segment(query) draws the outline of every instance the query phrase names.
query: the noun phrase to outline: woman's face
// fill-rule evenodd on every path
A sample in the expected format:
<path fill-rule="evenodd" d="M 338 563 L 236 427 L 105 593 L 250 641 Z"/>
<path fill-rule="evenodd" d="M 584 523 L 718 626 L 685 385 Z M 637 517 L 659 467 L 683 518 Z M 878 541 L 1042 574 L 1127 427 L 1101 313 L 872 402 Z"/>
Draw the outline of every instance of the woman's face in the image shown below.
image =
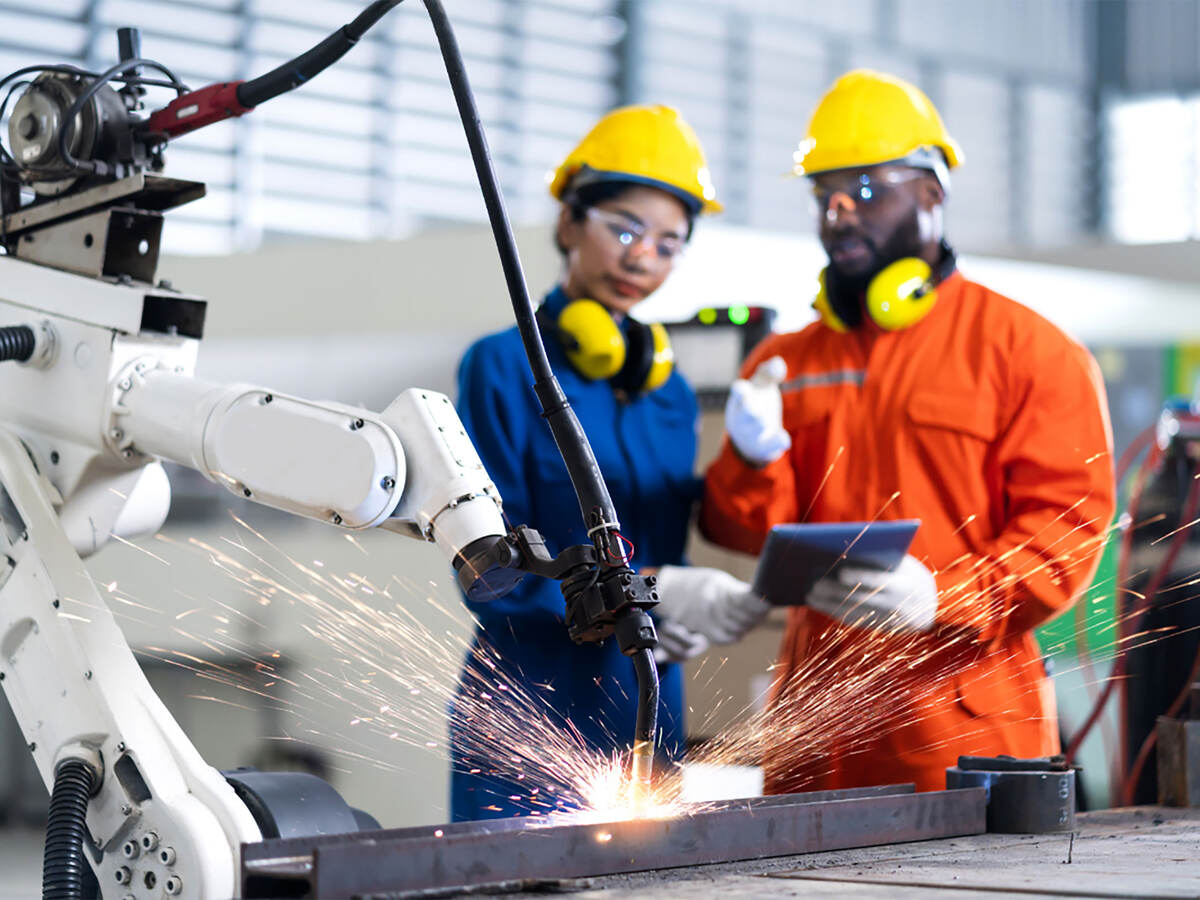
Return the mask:
<path fill-rule="evenodd" d="M 566 254 L 565 292 L 570 299 L 594 299 L 619 316 L 629 312 L 664 283 L 686 242 L 689 223 L 686 208 L 680 200 L 665 191 L 650 186 L 632 185 L 620 194 L 589 208 L 581 221 L 574 221 L 569 206 L 563 205 L 558 224 L 558 239 Z"/>

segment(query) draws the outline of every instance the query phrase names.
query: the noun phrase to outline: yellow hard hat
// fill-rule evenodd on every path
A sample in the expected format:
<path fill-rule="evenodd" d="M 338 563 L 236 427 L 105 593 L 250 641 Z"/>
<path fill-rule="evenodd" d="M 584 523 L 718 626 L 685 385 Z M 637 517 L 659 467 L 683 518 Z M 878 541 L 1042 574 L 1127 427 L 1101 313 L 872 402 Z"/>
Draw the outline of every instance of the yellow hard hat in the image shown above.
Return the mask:
<path fill-rule="evenodd" d="M 956 141 L 948 134 L 936 109 L 926 95 L 914 85 L 893 76 L 866 69 L 858 69 L 843 75 L 824 96 L 813 114 L 806 134 L 794 156 L 794 174 L 808 176 L 839 169 L 863 167 L 912 158 L 937 147 L 944 156 L 946 167 L 952 168 L 960 164 L 963 154 Z M 927 167 L 938 169 L 939 161 Z"/>
<path fill-rule="evenodd" d="M 550 194 L 561 201 L 569 188 L 602 181 L 631 181 L 665 189 L 682 200 L 695 212 L 717 213 L 721 211 L 704 154 L 696 134 L 675 108 L 659 105 L 641 105 L 618 108 L 603 116 L 554 172 L 549 185 Z"/>

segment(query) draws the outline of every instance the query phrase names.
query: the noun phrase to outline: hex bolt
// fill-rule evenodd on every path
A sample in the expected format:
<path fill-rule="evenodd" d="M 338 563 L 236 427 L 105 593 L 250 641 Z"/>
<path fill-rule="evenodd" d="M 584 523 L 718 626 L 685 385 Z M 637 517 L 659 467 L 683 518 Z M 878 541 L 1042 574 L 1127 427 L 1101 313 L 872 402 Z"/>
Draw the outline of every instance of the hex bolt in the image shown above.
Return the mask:
<path fill-rule="evenodd" d="M 174 848 L 169 846 L 163 848 L 159 853 L 159 860 L 165 865 L 169 866 L 174 864 L 176 860 L 176 852 Z"/>
<path fill-rule="evenodd" d="M 166 892 L 170 895 L 179 895 L 182 891 L 182 879 L 177 875 L 171 875 L 166 881 L 164 885 Z"/>
<path fill-rule="evenodd" d="M 151 831 L 142 836 L 141 842 L 143 849 L 149 851 L 154 849 L 158 846 L 159 840 L 158 836 L 155 832 Z"/>
<path fill-rule="evenodd" d="M 115 871 L 115 879 L 117 883 L 122 885 L 129 884 L 132 879 L 132 875 L 131 871 L 128 867 L 122 866 Z"/>
<path fill-rule="evenodd" d="M 133 840 L 127 840 L 122 847 L 122 854 L 128 859 L 134 859 L 140 854 L 140 846 Z"/>

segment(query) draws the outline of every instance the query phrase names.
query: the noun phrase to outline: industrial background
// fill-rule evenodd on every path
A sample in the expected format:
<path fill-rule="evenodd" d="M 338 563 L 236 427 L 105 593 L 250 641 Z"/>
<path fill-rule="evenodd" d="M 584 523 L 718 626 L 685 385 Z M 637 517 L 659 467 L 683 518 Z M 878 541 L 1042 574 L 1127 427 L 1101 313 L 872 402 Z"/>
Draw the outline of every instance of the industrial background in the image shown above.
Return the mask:
<path fill-rule="evenodd" d="M 966 154 L 947 207 L 947 232 L 969 274 L 1033 307 L 1091 347 L 1105 373 L 1118 452 L 1157 418 L 1167 397 L 1200 393 L 1200 3 L 1195 0 L 839 0 L 458 0 L 450 7 L 535 295 L 553 283 L 559 262 L 548 231 L 556 205 L 546 193 L 547 174 L 599 115 L 620 103 L 651 102 L 676 105 L 699 132 L 727 212 L 701 227 L 676 277 L 646 307 L 642 317 L 682 323 L 704 309 L 754 305 L 777 309 L 780 329 L 804 324 L 822 260 L 805 186 L 787 175 L 810 111 L 839 73 L 865 65 L 912 80 L 928 93 Z M 455 362 L 474 337 L 511 324 L 511 314 L 470 159 L 429 23 L 418 4 L 404 4 L 335 68 L 255 114 L 189 135 L 169 147 L 167 175 L 207 182 L 208 195 L 167 216 L 160 274 L 211 303 L 198 373 L 381 410 L 406 386 L 454 392 Z M 428 613 L 427 627 L 465 634 L 470 628 L 443 560 L 433 549 L 372 532 L 352 543 L 333 530 L 240 504 L 198 477 L 172 471 L 174 506 L 161 540 L 111 546 L 89 561 L 154 683 L 204 756 L 220 768 L 252 764 L 316 770 L 390 827 L 446 821 L 448 765 L 440 740 L 423 747 L 354 735 L 354 723 L 331 701 L 306 710 L 302 729 L 287 709 L 226 688 L 164 661 L 177 649 L 208 663 L 253 669 L 256 655 L 294 673 L 337 665 L 301 621 L 281 606 L 251 617 L 245 593 L 210 561 L 223 541 L 247 541 L 240 516 L 269 540 L 258 549 L 281 566 L 288 557 L 436 598 L 447 615 Z M 337 0 L 0 0 L 0 74 L 33 63 L 71 61 L 101 70 L 116 59 L 116 27 L 140 27 L 145 54 L 165 61 L 192 85 L 250 76 L 294 56 L 355 15 L 362 4 Z M 0 896 L 27 896 L 37 883 L 39 832 L 47 798 L 6 705 L 0 708 Z M 761 697 L 782 626 L 774 619 L 743 644 L 692 664 L 691 706 L 718 710 L 689 724 L 700 740 Z M 1081 723 L 1097 691 L 1078 671 L 1077 630 L 1097 653 L 1112 641 L 1115 569 L 1111 551 L 1081 613 L 1050 624 L 1041 638 L 1058 674 L 1060 713 L 1067 732 Z M 738 361 L 716 334 L 678 342 L 685 374 L 718 397 Z M 1086 795 L 1093 808 L 1110 803 L 1115 713 L 1083 747 Z M 694 540 L 693 558 L 745 575 L 754 565 Z M 714 455 L 722 421 L 711 409 L 704 415 L 701 463 Z M 754 770 L 723 775 L 734 795 L 754 787 Z"/>

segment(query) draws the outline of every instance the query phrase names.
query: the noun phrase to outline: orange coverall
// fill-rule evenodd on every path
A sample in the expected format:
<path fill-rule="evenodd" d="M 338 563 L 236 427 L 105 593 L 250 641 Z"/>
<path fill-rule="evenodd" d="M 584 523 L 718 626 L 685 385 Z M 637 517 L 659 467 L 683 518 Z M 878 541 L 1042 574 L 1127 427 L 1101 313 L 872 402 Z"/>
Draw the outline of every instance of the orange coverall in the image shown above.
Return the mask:
<path fill-rule="evenodd" d="M 775 354 L 789 364 L 783 390 L 783 422 L 793 446 L 782 458 L 759 469 L 744 462 L 727 442 L 707 473 L 701 528 L 710 540 L 753 555 L 760 551 L 770 527 L 778 523 L 918 518 L 922 521 L 909 552 L 934 572 L 939 593 L 937 621 L 929 637 L 929 656 L 917 677 L 928 679 L 914 715 L 840 746 L 835 737 L 817 757 L 766 751 L 767 793 L 912 782 L 922 791 L 945 788 L 945 770 L 961 754 L 1033 757 L 1060 752 L 1054 697 L 1032 629 L 1069 607 L 1091 583 L 1114 508 L 1113 459 L 1104 387 L 1097 366 L 1087 350 L 1030 310 L 955 273 L 938 287 L 939 301 L 925 318 L 908 329 L 887 333 L 872 323 L 843 334 L 817 322 L 796 333 L 770 336 L 745 361 L 743 378 Z M 790 609 L 772 704 L 786 703 L 786 680 L 833 635 L 865 647 L 876 635 L 842 626 L 803 606 Z M 838 671 L 821 671 L 818 677 L 836 679 Z"/>

